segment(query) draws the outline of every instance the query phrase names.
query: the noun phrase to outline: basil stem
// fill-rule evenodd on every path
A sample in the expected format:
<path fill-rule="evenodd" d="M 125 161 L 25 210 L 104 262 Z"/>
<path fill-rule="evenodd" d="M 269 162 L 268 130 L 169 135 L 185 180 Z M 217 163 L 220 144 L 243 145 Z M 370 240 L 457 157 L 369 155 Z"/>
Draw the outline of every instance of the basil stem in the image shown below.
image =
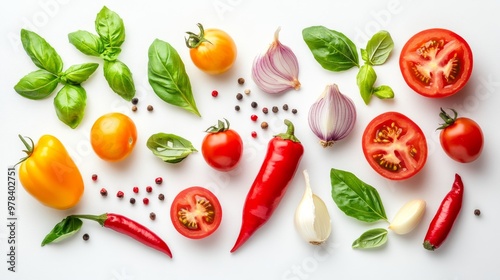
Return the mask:
<path fill-rule="evenodd" d="M 21 31 L 21 39 L 23 47 L 35 65 L 40 68 L 57 75 L 62 71 L 63 67 L 63 63 L 61 58 L 52 46 L 43 38 L 34 32 L 23 29 Z"/>
<path fill-rule="evenodd" d="M 190 154 L 197 151 L 194 147 L 191 142 L 179 136 L 172 134 L 162 133 L 158 133 L 150 136 L 147 141 L 147 147 L 152 151 L 154 155 L 161 159 L 165 162 L 170 163 L 178 163 L 185 159 Z"/>
<path fill-rule="evenodd" d="M 361 96 L 365 104 L 367 104 L 370 102 L 373 92 L 373 87 L 377 78 L 375 71 L 371 65 L 365 63 L 359 70 L 359 71 L 356 78 L 357 84 L 359 88 Z"/>
<path fill-rule="evenodd" d="M 85 63 L 83 64 L 73 65 L 67 69 L 67 70 L 62 73 L 60 78 L 63 83 L 68 83 L 76 85 L 78 85 L 86 81 L 95 71 L 98 68 L 99 64 L 95 63 Z"/>
<path fill-rule="evenodd" d="M 70 43 L 76 47 L 79 51 L 87 55 L 99 57 L 104 51 L 104 45 L 100 37 L 87 31 L 80 30 L 68 34 L 68 38 Z"/>
<path fill-rule="evenodd" d="M 47 97 L 54 91 L 57 86 L 59 82 L 58 76 L 43 69 L 39 69 L 28 74 L 22 78 L 20 80 L 14 87 L 15 91 L 25 98 L 36 100 L 42 99 Z"/>
<path fill-rule="evenodd" d="M 58 118 L 64 123 L 70 127 L 75 128 L 79 125 L 83 117 L 86 105 L 86 92 L 82 86 L 78 85 L 73 85 L 67 84 L 59 91 L 54 99 L 54 104 Z"/>
<path fill-rule="evenodd" d="M 55 225 L 55 227 L 46 235 L 41 244 L 41 246 L 51 243 L 56 243 L 61 241 L 76 234 L 81 228 L 84 222 L 80 219 L 72 216 L 68 216 L 62 220 L 62 221 Z"/>
<path fill-rule="evenodd" d="M 385 211 L 382 201 L 376 189 L 360 180 L 352 173 L 332 168 L 330 174 L 332 192 L 332 197 L 339 209 L 349 216 L 361 221 L 368 222 L 373 222 L 383 220 L 387 221 L 387 217 Z"/>
<path fill-rule="evenodd" d="M 168 43 L 156 38 L 149 48 L 148 53 L 148 76 L 149 82 L 156 94 L 164 101 L 172 105 L 180 107 L 199 116 L 201 116 L 197 108 L 193 95 L 190 80 L 180 56 L 176 50 Z"/>
<path fill-rule="evenodd" d="M 366 62 L 372 65 L 381 65 L 386 62 L 388 58 L 394 47 L 394 43 L 392 38 L 388 31 L 382 30 L 373 35 L 371 39 L 367 43 L 366 49 L 361 49 L 362 59 Z"/>
<path fill-rule="evenodd" d="M 314 58 L 319 62 L 322 67 L 328 70 L 337 72 L 347 70 L 355 66 L 359 67 L 359 59 L 357 49 L 354 43 L 342 33 L 328 29 L 323 26 L 312 26 L 302 30 L 303 39 L 313 54 Z"/>
<path fill-rule="evenodd" d="M 95 28 L 98 34 L 104 43 L 106 47 L 120 47 L 125 39 L 125 30 L 123 20 L 119 16 L 119 15 L 104 6 L 101 10 L 97 15 L 95 22 Z"/>
<path fill-rule="evenodd" d="M 110 61 L 104 60 L 104 75 L 111 89 L 125 100 L 130 101 L 135 95 L 136 90 L 135 87 L 131 71 L 125 64 L 118 60 L 114 61 Z"/>
<path fill-rule="evenodd" d="M 383 245 L 387 242 L 388 238 L 388 232 L 386 229 L 382 228 L 375 228 L 377 229 L 372 229 L 365 232 L 357 239 L 353 242 L 352 247 L 352 248 L 365 249 L 375 248 L 379 247 Z"/>

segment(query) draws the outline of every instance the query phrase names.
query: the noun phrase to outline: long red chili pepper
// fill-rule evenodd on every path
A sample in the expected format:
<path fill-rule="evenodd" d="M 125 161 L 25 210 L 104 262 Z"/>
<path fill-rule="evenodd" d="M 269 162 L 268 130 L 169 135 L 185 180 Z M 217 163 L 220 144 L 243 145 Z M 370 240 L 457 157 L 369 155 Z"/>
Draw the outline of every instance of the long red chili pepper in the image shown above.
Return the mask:
<path fill-rule="evenodd" d="M 117 214 L 109 213 L 99 215 L 72 215 L 72 217 L 92 220 L 98 222 L 101 226 L 112 229 L 123 234 L 127 235 L 144 244 L 150 247 L 160 251 L 166 254 L 170 257 L 172 257 L 171 251 L 165 242 L 153 232 L 144 226 L 124 216 Z"/>
<path fill-rule="evenodd" d="M 455 174 L 455 180 L 450 191 L 443 200 L 436 214 L 431 222 L 423 243 L 424 248 L 430 250 L 434 250 L 440 247 L 447 237 L 461 209 L 464 189 L 461 177 L 457 174 Z"/>
<path fill-rule="evenodd" d="M 287 127 L 286 133 L 278 134 L 269 142 L 266 156 L 258 174 L 255 179 L 247 195 L 243 210 L 242 220 L 242 224 L 239 235 L 231 252 L 236 251 L 242 244 L 246 242 L 255 231 L 268 221 L 284 195 L 286 190 L 296 171 L 304 150 L 303 146 L 294 134 L 294 125 L 288 120 L 284 120 Z"/>

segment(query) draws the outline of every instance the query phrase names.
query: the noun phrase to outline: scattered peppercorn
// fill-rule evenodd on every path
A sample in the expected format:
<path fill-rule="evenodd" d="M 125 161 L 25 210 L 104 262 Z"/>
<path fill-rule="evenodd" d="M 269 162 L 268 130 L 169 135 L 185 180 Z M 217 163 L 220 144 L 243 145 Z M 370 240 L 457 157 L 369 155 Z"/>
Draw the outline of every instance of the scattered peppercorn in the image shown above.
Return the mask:
<path fill-rule="evenodd" d="M 90 236 L 88 236 L 90 235 L 86 233 L 82 235 L 84 236 L 82 237 L 84 241 L 88 241 Z"/>
<path fill-rule="evenodd" d="M 134 104 L 131 108 L 131 109 L 133 112 L 137 111 L 137 106 L 135 105 Z"/>
<path fill-rule="evenodd" d="M 136 185 L 134 188 L 133 186 L 133 191 L 134 193 L 138 193 L 139 191 L 139 189 Z"/>
<path fill-rule="evenodd" d="M 295 109 L 292 109 L 292 113 L 295 114 L 297 113 L 297 109 L 293 108 Z"/>
<path fill-rule="evenodd" d="M 147 192 L 150 193 L 152 192 L 152 187 L 151 186 L 147 186 L 146 189 Z"/>
<path fill-rule="evenodd" d="M 240 111 L 240 106 L 238 105 L 235 106 L 235 111 Z"/>
<path fill-rule="evenodd" d="M 136 199 L 132 197 L 133 198 L 129 198 L 131 199 L 129 200 L 131 204 L 135 204 L 136 200 Z"/>
<path fill-rule="evenodd" d="M 148 105 L 147 108 L 148 111 L 153 111 L 153 109 L 154 109 L 152 105 Z"/>
<path fill-rule="evenodd" d="M 279 110 L 277 106 L 273 106 L 272 108 L 272 112 L 277 113 Z"/>
<path fill-rule="evenodd" d="M 118 191 L 116 196 L 119 198 L 123 198 L 124 196 L 124 195 L 123 191 Z"/>
<path fill-rule="evenodd" d="M 282 106 L 283 110 L 287 111 L 289 109 L 288 104 L 285 104 Z"/>
<path fill-rule="evenodd" d="M 162 184 L 163 180 L 162 177 L 158 177 L 155 179 L 155 183 L 159 185 Z"/>
<path fill-rule="evenodd" d="M 133 105 L 137 105 L 139 100 L 137 97 L 133 97 L 135 98 L 132 98 L 131 102 Z"/>
<path fill-rule="evenodd" d="M 166 198 L 165 197 L 164 194 L 160 193 L 158 196 L 158 199 L 162 201 Z"/>
<path fill-rule="evenodd" d="M 218 91 L 217 90 L 213 90 L 211 94 L 213 98 L 214 97 L 217 97 L 218 95 Z"/>
<path fill-rule="evenodd" d="M 244 92 L 247 96 L 248 95 L 251 93 L 250 89 L 245 89 Z"/>
<path fill-rule="evenodd" d="M 253 101 L 252 103 L 251 101 L 251 107 L 253 108 L 257 108 L 258 105 L 257 102 Z"/>
<path fill-rule="evenodd" d="M 243 85 L 245 83 L 245 79 L 240 77 L 239 79 L 238 77 L 238 81 L 237 79 L 238 84 Z"/>
<path fill-rule="evenodd" d="M 92 174 L 92 178 L 91 176 L 92 180 L 93 181 L 97 181 L 98 177 L 98 175 L 96 174 Z"/>
<path fill-rule="evenodd" d="M 263 113 L 266 114 L 268 113 L 268 108 L 267 107 L 263 107 L 262 110 Z"/>
<path fill-rule="evenodd" d="M 264 121 L 264 122 L 261 123 L 261 128 L 263 129 L 267 129 L 268 127 L 268 123 Z"/>
<path fill-rule="evenodd" d="M 237 93 L 236 98 L 238 100 L 242 100 L 243 96 L 241 93 Z"/>
<path fill-rule="evenodd" d="M 143 203 L 146 205 L 150 204 L 149 203 L 149 199 L 147 198 L 143 198 Z"/>
<path fill-rule="evenodd" d="M 251 120 L 253 121 L 257 121 L 258 117 L 258 116 L 253 114 L 252 116 L 251 114 Z"/>
<path fill-rule="evenodd" d="M 478 209 L 475 209 L 474 211 L 474 215 L 479 216 L 481 213 L 482 212 Z"/>
<path fill-rule="evenodd" d="M 256 131 L 252 131 L 251 134 L 252 137 L 255 138 L 257 137 L 257 132 Z"/>
<path fill-rule="evenodd" d="M 100 191 L 100 194 L 103 196 L 107 196 L 107 194 L 108 194 L 106 189 L 104 188 L 103 187 Z"/>
<path fill-rule="evenodd" d="M 149 216 L 151 220 L 155 220 L 156 218 L 156 214 L 153 212 L 151 212 Z"/>

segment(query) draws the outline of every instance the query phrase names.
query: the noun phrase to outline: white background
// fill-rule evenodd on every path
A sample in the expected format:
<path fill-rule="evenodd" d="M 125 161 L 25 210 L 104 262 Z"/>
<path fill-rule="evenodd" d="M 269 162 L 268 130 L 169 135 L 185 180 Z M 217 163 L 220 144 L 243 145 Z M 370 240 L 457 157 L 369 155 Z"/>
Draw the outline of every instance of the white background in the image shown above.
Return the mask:
<path fill-rule="evenodd" d="M 413 279 L 500 279 L 500 271 L 498 267 L 500 198 L 498 165 L 500 134 L 495 120 L 499 101 L 498 49 L 500 45 L 497 23 L 500 2 L 430 1 L 393 0 L 379 1 L 253 1 L 231 0 L 187 1 L 77 1 L 40 0 L 36 1 L 3 1 L 0 8 L 1 100 L 0 104 L 2 141 L 0 189 L 0 279 L 91 279 L 114 280 L 150 279 Z M 62 141 L 81 170 L 86 186 L 83 198 L 76 208 L 66 211 L 53 210 L 38 203 L 19 185 L 17 191 L 17 273 L 7 272 L 7 226 L 6 175 L 8 166 L 16 163 L 23 154 L 18 134 L 30 136 L 36 140 L 43 134 L 53 134 Z M 427 99 L 412 92 L 402 79 L 398 64 L 400 50 L 408 38 L 417 32 L 430 27 L 448 28 L 463 36 L 474 52 L 474 68 L 471 80 L 461 93 L 446 99 Z M 76 63 L 99 62 L 99 68 L 83 86 L 87 89 L 88 101 L 84 119 L 78 128 L 70 129 L 57 119 L 52 103 L 53 96 L 41 101 L 27 100 L 12 90 L 19 78 L 36 69 L 20 45 L 19 34 L 21 27 L 35 31 L 47 40 L 60 54 L 66 68 Z M 346 34 L 360 47 L 364 47 L 368 38 L 379 29 L 389 30 L 394 40 L 395 48 L 387 63 L 376 68 L 378 76 L 377 84 L 389 84 L 397 96 L 391 102 L 373 99 L 369 107 L 363 104 L 355 82 L 356 68 L 340 74 L 326 71 L 314 60 L 301 35 L 302 29 L 312 25 L 322 25 Z M 229 253 L 239 232 L 243 202 L 265 154 L 269 138 L 285 129 L 281 121 L 287 117 L 296 125 L 296 134 L 306 148 L 296 176 L 271 220 L 234 254 Z M 379 249 L 364 251 L 351 249 L 351 243 L 363 232 L 374 227 L 386 227 L 387 223 L 364 224 L 344 215 L 333 202 L 330 195 L 329 171 L 332 167 L 353 172 L 360 178 L 378 189 L 389 219 L 410 199 L 421 198 L 427 202 L 427 210 L 421 224 L 410 234 L 401 237 L 390 232 L 388 244 Z M 427 137 L 429 152 L 427 164 L 417 176 L 402 182 L 387 181 L 373 171 L 362 155 L 360 139 L 366 124 L 378 114 L 394 110 L 406 114 L 420 126 Z M 140 101 L 137 113 L 130 110 L 131 105 L 110 90 L 103 76 L 101 59 L 84 56 L 67 41 L 67 34 L 80 29 L 94 32 L 94 18 L 104 4 L 124 19 L 127 36 L 119 58 L 131 68 Z M 236 171 L 228 173 L 216 172 L 205 163 L 200 153 L 192 154 L 179 165 L 169 165 L 154 157 L 145 145 L 147 138 L 155 132 L 175 133 L 188 139 L 200 150 L 205 129 L 225 117 L 244 139 L 245 156 Z M 147 80 L 147 49 L 155 38 L 166 40 L 178 50 L 186 66 L 202 118 L 165 103 L 154 94 Z M 212 190 L 219 198 L 224 210 L 223 222 L 217 232 L 204 240 L 190 240 L 176 233 L 168 215 L 171 200 L 181 189 L 199 184 Z M 85 221 L 81 232 L 68 241 L 41 248 L 40 241 L 66 215 L 77 213 L 100 214 L 105 212 L 121 213 L 143 223 L 167 241 L 174 255 L 173 260 L 128 238 L 89 221 Z M 341 91 L 351 97 L 357 105 L 358 118 L 355 129 L 348 138 L 329 149 L 323 149 L 307 125 L 307 111 L 326 85 L 337 82 Z M 267 47 L 279 25 L 281 42 L 292 48 L 299 60 L 302 89 L 271 97 L 257 89 L 250 76 L 252 59 Z M 196 31 L 198 21 L 206 26 L 221 28 L 233 36 L 239 51 L 234 69 L 221 76 L 208 76 L 193 66 L 184 43 L 185 31 Z M 475 119 L 483 128 L 485 139 L 484 153 L 475 163 L 461 164 L 448 158 L 439 146 L 437 127 L 441 120 L 438 116 L 440 107 L 457 109 L 461 115 Z M 88 141 L 90 128 L 97 117 L 112 111 L 124 112 L 133 119 L 138 129 L 138 143 L 131 156 L 119 164 L 101 161 L 91 149 Z M 313 247 L 300 239 L 293 225 L 293 215 L 304 190 L 302 169 L 309 170 L 313 190 L 326 202 L 331 214 L 333 231 L 330 240 L 322 247 Z M 461 175 L 466 187 L 462 211 L 449 237 L 441 248 L 433 252 L 423 249 L 422 242 L 428 226 L 442 199 L 451 187 L 456 172 Z M 285 103 L 299 111 L 296 115 L 281 110 L 278 114 L 260 114 L 262 106 L 281 106 Z M 271 125 L 266 132 L 249 119 L 254 112 Z M 140 203 L 146 185 L 154 187 L 150 205 Z M 139 186 L 142 191 L 135 206 L 129 203 L 133 186 Z M 234 96 L 248 87 L 252 92 L 239 103 Z M 122 189 L 127 197 L 121 201 L 113 195 Z M 111 193 L 103 199 L 98 192 L 103 186 Z M 163 186 L 154 186 L 154 178 L 164 177 Z M 167 199 L 161 203 L 155 196 L 162 191 Z M 247 78 L 244 86 L 237 85 L 238 77 Z M 215 100 L 210 93 L 214 88 L 221 94 Z M 93 172 L 99 175 L 98 183 L 90 181 Z M 258 111 L 250 107 L 250 101 L 258 101 Z M 87 243 L 81 238 L 85 231 L 91 235 Z M 151 210 L 157 214 L 156 222 L 149 219 Z M 233 106 L 240 103 L 241 111 L 235 113 Z M 251 138 L 250 133 L 255 130 L 259 133 L 256 139 Z M 481 217 L 474 216 L 473 210 L 481 209 Z M 155 106 L 153 113 L 146 110 L 148 104 Z"/>

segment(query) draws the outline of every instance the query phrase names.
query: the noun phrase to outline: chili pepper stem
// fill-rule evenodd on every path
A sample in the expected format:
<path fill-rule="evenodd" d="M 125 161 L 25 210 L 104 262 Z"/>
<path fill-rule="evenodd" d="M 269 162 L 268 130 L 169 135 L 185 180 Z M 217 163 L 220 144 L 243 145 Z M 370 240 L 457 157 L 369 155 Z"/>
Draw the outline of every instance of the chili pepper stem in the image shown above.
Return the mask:
<path fill-rule="evenodd" d="M 97 222 L 102 226 L 104 226 L 104 223 L 107 218 L 107 214 L 97 215 L 77 214 L 79 215 L 71 215 L 71 217 L 90 220 Z"/>

